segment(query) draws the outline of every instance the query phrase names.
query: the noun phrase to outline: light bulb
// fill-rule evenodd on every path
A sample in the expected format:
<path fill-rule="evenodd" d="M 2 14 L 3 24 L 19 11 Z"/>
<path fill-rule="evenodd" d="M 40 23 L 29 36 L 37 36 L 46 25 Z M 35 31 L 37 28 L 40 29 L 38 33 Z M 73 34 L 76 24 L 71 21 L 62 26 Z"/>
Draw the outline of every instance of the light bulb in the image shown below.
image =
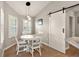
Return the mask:
<path fill-rule="evenodd" d="M 26 17 L 28 18 L 26 19 L 31 20 L 31 17 L 29 16 Z"/>
<path fill-rule="evenodd" d="M 29 21 L 25 20 L 24 22 L 27 23 Z"/>

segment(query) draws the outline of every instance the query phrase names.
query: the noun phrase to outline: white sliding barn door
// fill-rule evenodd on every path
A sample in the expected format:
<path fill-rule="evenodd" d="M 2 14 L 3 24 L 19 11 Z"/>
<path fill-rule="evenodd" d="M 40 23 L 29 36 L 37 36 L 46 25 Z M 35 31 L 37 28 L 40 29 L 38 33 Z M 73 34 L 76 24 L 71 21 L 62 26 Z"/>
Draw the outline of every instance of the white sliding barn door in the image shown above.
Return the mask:
<path fill-rule="evenodd" d="M 53 14 L 51 14 L 51 16 L 49 18 L 49 46 L 61 52 L 65 53 L 65 13 L 64 13 L 61 11 Z M 64 32 L 64 33 L 63 34 L 63 32 Z"/>

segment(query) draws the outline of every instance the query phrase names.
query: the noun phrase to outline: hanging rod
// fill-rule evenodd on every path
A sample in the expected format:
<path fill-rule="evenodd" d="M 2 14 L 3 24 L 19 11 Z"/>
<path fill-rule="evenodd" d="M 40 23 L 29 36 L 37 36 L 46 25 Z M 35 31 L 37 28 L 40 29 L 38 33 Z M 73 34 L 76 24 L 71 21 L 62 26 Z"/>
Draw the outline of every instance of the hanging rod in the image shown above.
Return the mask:
<path fill-rule="evenodd" d="M 64 8 L 64 7 L 61 9 L 53 12 L 49 12 L 48 16 L 49 15 L 50 15 L 58 12 L 63 10 L 63 14 L 64 12 L 64 10 L 74 7 L 78 6 L 79 4 L 74 4 L 76 5 L 73 5 L 69 7 Z"/>

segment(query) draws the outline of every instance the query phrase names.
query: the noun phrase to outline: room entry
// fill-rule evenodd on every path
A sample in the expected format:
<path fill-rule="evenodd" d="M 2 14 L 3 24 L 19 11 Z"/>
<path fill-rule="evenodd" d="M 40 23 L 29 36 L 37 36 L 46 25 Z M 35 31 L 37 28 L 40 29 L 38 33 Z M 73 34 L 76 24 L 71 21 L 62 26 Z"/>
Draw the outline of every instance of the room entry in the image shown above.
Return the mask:
<path fill-rule="evenodd" d="M 70 37 L 74 36 L 72 35 L 73 33 L 73 29 L 72 31 L 73 27 L 73 23 L 72 20 L 73 22 L 73 17 L 71 16 L 69 16 L 69 37 Z"/>

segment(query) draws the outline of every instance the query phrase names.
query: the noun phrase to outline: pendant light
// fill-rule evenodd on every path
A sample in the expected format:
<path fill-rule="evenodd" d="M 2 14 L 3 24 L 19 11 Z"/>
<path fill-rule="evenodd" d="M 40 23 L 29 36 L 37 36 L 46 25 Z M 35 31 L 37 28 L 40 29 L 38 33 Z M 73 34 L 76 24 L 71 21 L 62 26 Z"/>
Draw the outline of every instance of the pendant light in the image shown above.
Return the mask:
<path fill-rule="evenodd" d="M 31 17 L 29 15 L 29 6 L 32 4 L 30 2 L 26 2 L 27 12 L 26 20 L 27 18 L 27 20 L 31 20 Z"/>

